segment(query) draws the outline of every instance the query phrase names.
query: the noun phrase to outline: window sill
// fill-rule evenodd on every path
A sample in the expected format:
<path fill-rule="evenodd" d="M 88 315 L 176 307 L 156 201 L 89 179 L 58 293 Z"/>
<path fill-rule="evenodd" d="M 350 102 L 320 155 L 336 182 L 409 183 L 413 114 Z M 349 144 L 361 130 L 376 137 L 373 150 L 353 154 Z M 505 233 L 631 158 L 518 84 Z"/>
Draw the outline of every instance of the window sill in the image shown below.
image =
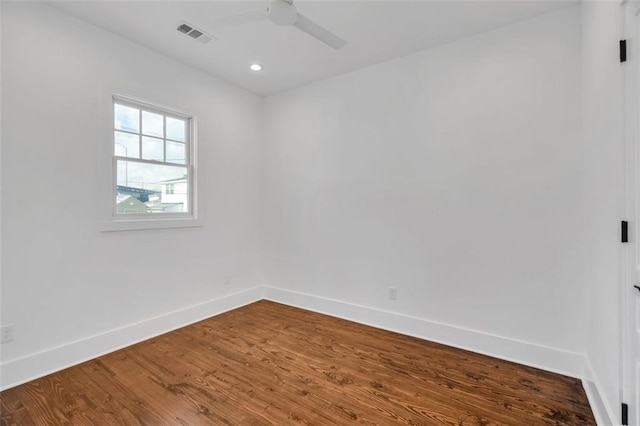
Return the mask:
<path fill-rule="evenodd" d="M 136 230 L 146 230 L 169 229 L 177 228 L 202 227 L 203 223 L 202 219 L 190 217 L 164 218 L 147 218 L 114 218 L 102 224 L 100 231 L 103 232 L 129 231 Z"/>

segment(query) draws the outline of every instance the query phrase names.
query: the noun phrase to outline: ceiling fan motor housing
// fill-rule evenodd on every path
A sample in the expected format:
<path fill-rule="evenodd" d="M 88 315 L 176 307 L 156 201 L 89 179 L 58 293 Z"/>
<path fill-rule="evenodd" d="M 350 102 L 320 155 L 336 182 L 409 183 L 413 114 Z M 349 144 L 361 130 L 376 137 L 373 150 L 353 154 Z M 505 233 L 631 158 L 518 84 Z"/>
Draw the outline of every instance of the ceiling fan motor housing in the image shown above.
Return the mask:
<path fill-rule="evenodd" d="M 268 12 L 269 18 L 274 24 L 281 26 L 288 26 L 292 25 L 296 22 L 297 16 L 297 11 L 295 5 L 284 0 L 275 0 L 270 3 Z"/>

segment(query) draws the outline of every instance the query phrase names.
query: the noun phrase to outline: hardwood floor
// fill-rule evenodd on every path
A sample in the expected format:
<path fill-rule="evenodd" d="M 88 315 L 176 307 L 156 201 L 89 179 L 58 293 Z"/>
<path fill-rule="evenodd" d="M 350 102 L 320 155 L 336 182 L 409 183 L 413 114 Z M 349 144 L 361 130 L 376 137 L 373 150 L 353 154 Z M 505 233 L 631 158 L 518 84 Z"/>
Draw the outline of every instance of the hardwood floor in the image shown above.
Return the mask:
<path fill-rule="evenodd" d="M 266 301 L 260 301 L 0 393 L 1 425 L 74 424 L 111 425 L 127 424 L 162 425 L 285 425 L 298 423 L 324 425 L 358 424 L 461 425 L 586 425 L 595 423 L 580 381 L 575 379 L 418 339 Z"/>

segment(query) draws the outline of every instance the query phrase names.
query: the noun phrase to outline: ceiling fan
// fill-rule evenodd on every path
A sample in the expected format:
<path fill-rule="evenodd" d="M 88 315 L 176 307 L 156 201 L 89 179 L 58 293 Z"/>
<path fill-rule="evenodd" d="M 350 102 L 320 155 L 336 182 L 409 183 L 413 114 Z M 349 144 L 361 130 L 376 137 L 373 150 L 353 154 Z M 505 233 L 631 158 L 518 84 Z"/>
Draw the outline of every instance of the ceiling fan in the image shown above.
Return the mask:
<path fill-rule="evenodd" d="M 212 23 L 213 28 L 218 28 L 236 25 L 254 21 L 269 20 L 273 23 L 279 26 L 293 26 L 324 43 L 337 50 L 345 46 L 347 42 L 331 32 L 297 12 L 296 6 L 293 4 L 293 0 L 273 0 L 265 10 L 240 14 L 216 19 Z"/>

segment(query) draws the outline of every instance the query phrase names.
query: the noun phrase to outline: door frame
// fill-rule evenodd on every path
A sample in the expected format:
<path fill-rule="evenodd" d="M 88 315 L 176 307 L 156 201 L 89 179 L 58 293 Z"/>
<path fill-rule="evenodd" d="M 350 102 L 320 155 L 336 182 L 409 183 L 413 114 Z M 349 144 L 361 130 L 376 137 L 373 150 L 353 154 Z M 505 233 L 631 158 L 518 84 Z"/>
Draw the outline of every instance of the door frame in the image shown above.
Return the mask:
<path fill-rule="evenodd" d="M 627 40 L 627 62 L 621 65 L 624 120 L 625 172 L 625 193 L 624 212 L 629 221 L 629 246 L 623 252 L 623 262 L 620 297 L 622 328 L 621 351 L 621 400 L 629 406 L 629 425 L 640 425 L 640 387 L 636 383 L 640 378 L 636 361 L 635 347 L 637 347 L 635 326 L 637 314 L 632 306 L 639 296 L 633 285 L 638 283 L 637 265 L 640 265 L 640 223 L 634 223 L 640 215 L 640 163 L 638 162 L 640 146 L 640 65 L 638 59 L 640 59 L 640 0 L 626 0 L 621 3 L 621 39 Z"/>

